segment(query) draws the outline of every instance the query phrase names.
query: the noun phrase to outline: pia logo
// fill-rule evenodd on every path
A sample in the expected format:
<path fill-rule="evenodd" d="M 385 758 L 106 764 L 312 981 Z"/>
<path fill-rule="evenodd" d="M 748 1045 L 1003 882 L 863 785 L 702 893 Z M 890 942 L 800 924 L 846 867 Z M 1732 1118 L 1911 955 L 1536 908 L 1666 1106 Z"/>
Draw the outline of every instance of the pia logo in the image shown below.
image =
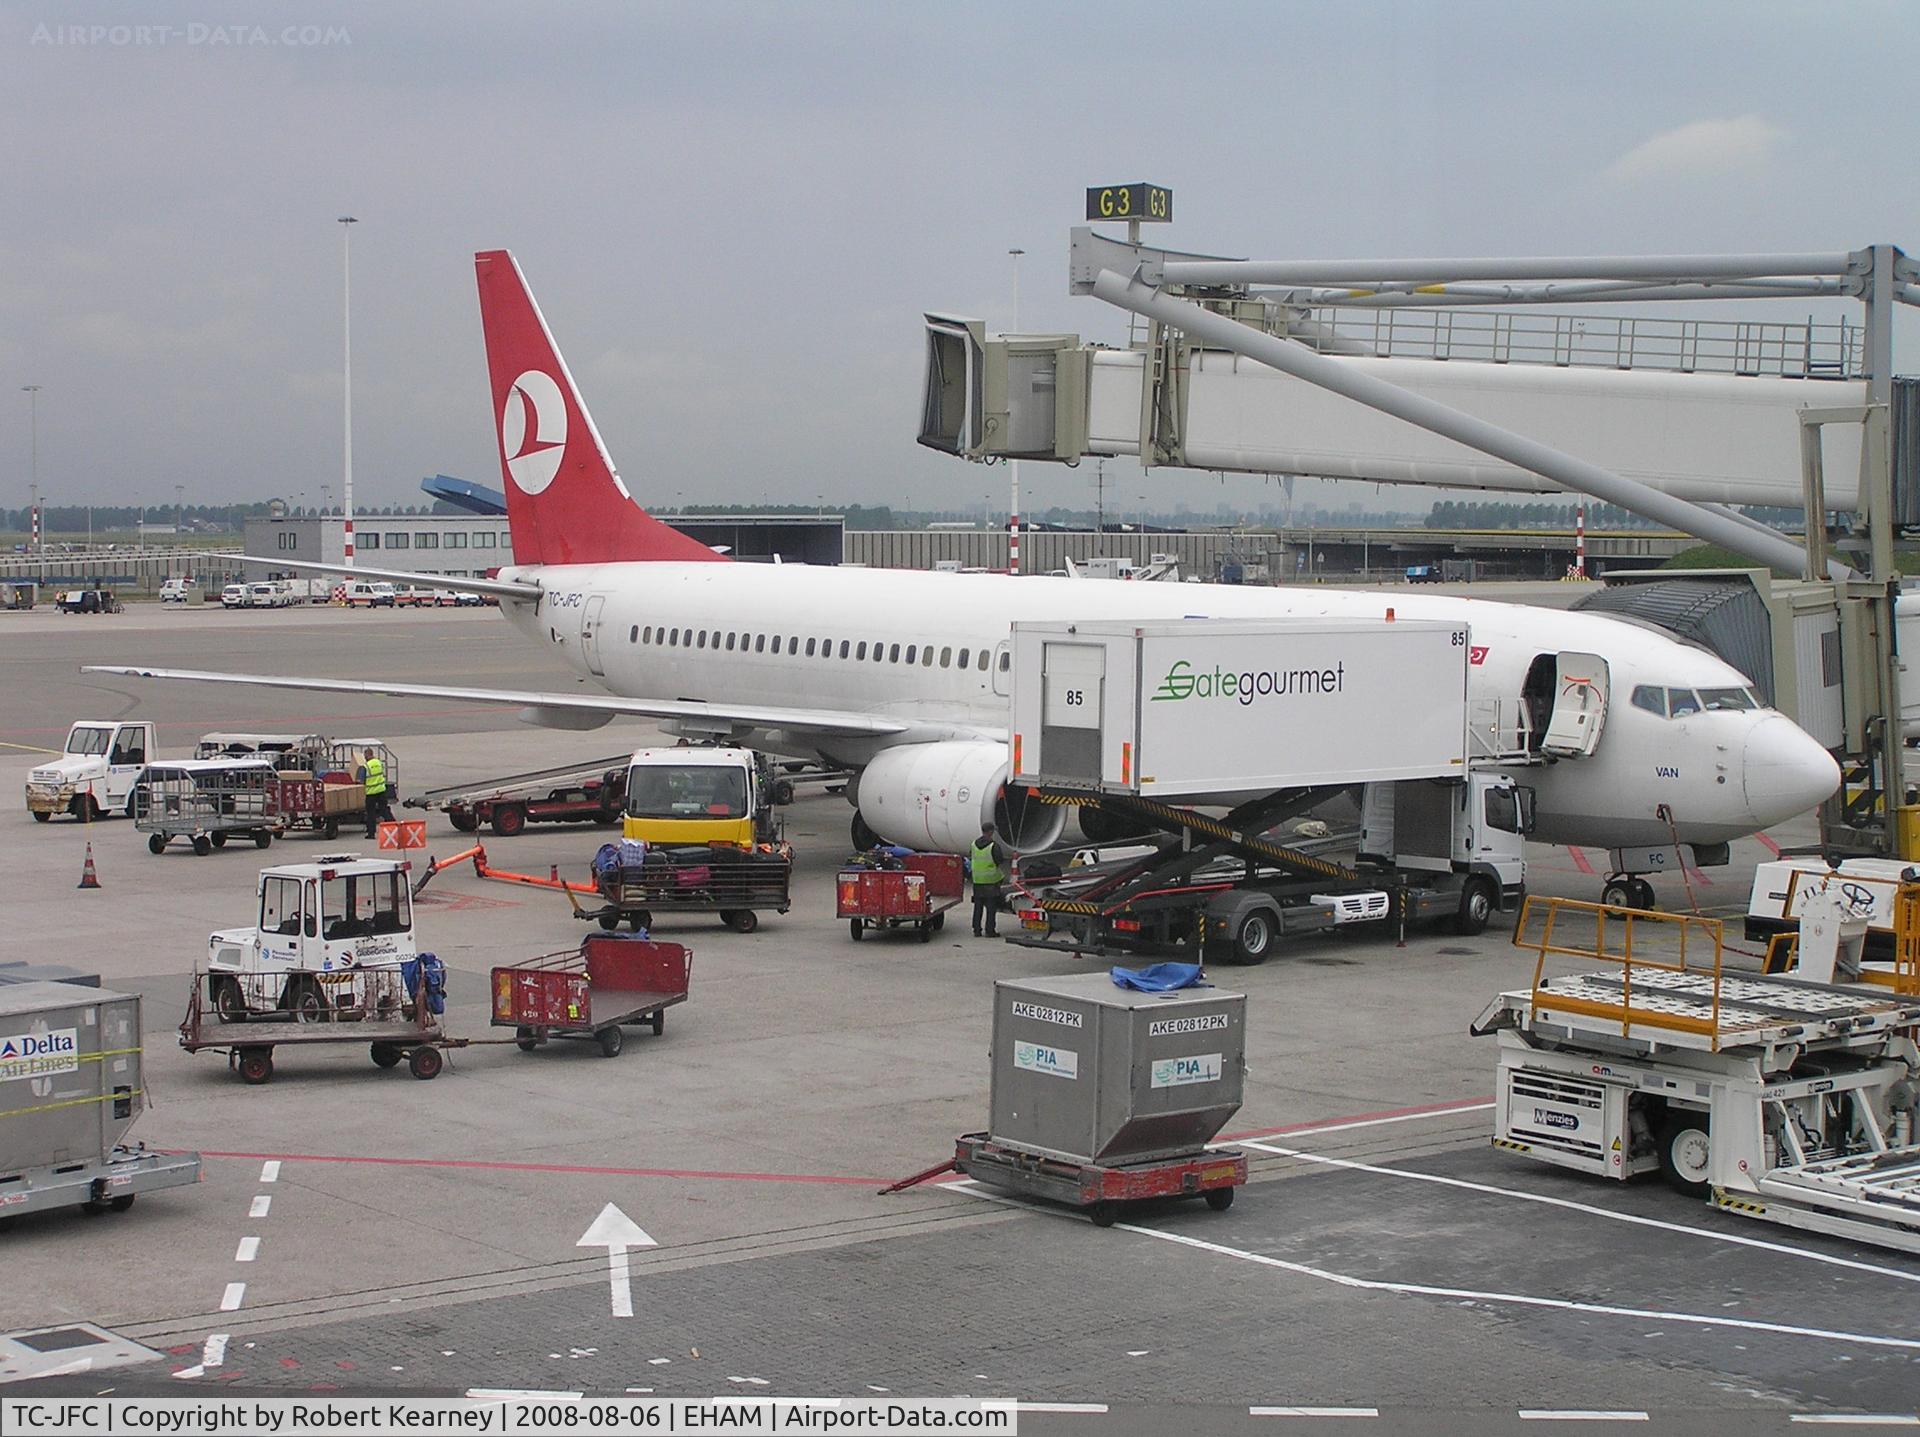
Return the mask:
<path fill-rule="evenodd" d="M 515 380 L 506 399 L 500 418 L 501 445 L 508 472 L 516 486 L 529 495 L 539 495 L 553 482 L 564 456 L 567 426 L 566 406 L 560 387 L 550 375 L 540 370 L 527 370 Z"/>

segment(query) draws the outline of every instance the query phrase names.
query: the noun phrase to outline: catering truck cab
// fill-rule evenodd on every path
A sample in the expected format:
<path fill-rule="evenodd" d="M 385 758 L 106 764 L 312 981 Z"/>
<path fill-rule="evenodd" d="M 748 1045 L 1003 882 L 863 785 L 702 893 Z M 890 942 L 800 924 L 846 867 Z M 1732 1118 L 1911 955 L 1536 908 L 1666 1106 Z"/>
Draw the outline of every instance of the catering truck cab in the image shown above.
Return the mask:
<path fill-rule="evenodd" d="M 683 746 L 639 749 L 632 757 L 627 773 L 623 836 L 662 846 L 722 843 L 748 849 L 778 841 L 774 816 L 774 783 L 770 763 L 752 750 L 734 747 Z"/>
<path fill-rule="evenodd" d="M 395 968 L 417 958 L 405 861 L 363 859 L 350 855 L 324 855 L 317 862 L 276 866 L 262 870 L 257 887 L 257 921 L 255 926 L 217 931 L 209 937 L 206 1000 L 223 1019 L 231 1022 L 260 1012 L 286 1012 L 312 1020 L 331 1007 L 329 986 L 363 970 Z"/>
<path fill-rule="evenodd" d="M 155 725 L 145 721 L 79 721 L 72 726 L 60 757 L 30 770 L 25 787 L 26 806 L 37 821 L 48 822 L 56 813 L 68 813 L 84 821 L 110 813 L 130 813 L 130 796 L 145 765 L 157 757 Z"/>

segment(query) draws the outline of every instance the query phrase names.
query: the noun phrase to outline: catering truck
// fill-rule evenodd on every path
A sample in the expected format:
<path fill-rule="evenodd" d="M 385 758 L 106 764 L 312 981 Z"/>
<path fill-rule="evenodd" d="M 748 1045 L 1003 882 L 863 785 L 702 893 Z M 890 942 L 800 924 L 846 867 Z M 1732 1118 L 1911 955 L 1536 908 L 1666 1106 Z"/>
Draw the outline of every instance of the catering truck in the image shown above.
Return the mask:
<path fill-rule="evenodd" d="M 1014 879 L 1021 943 L 1086 953 L 1179 953 L 1251 963 L 1265 962 L 1282 937 L 1365 923 L 1400 924 L 1439 917 L 1475 933 L 1524 894 L 1523 834 L 1531 827 L 1531 794 L 1506 773 L 1468 769 L 1465 626 L 1433 623 L 1192 620 L 1149 624 L 1016 624 L 1012 643 L 1013 777 L 1044 801 L 1080 809 L 1082 830 L 1151 837 L 1122 857 L 1051 871 L 1023 862 Z M 1331 798 L 1358 789 L 1366 818 L 1351 862 L 1333 857 L 1340 844 L 1295 840 L 1275 830 Z"/>
<path fill-rule="evenodd" d="M 110 812 L 131 815 L 131 796 L 141 772 L 157 755 L 155 726 L 149 721 L 77 721 L 70 730 L 61 756 L 30 770 L 25 787 L 26 806 L 37 822 L 47 822 L 62 812 L 87 822 Z"/>

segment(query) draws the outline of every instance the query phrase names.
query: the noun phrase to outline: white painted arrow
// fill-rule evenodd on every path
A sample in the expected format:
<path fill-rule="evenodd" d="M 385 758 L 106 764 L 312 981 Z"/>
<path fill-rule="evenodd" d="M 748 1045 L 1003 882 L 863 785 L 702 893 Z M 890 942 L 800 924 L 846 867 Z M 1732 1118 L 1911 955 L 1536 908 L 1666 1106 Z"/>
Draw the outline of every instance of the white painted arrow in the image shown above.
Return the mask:
<path fill-rule="evenodd" d="M 608 1252 L 611 1310 L 614 1318 L 633 1316 L 628 1258 L 629 1248 L 659 1245 L 652 1237 L 630 1219 L 615 1205 L 609 1201 L 575 1245 L 583 1247 L 606 1247 Z"/>

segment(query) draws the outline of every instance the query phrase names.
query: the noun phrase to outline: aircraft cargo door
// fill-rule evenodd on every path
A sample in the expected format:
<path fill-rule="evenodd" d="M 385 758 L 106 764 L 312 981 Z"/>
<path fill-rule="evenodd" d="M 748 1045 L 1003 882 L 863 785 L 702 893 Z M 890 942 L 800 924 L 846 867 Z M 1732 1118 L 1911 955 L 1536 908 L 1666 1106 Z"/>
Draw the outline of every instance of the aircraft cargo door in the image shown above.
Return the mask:
<path fill-rule="evenodd" d="M 603 595 L 594 595 L 589 598 L 583 611 L 581 629 L 582 652 L 588 668 L 593 675 L 604 676 L 605 672 L 599 644 L 599 632 L 602 612 L 607 598 Z"/>
<path fill-rule="evenodd" d="M 1044 645 L 1041 732 L 1041 767 L 1046 774 L 1098 783 L 1101 777 L 1101 751 L 1105 650 L 1097 644 L 1049 642 Z"/>
<path fill-rule="evenodd" d="M 1607 662 L 1599 655 L 1577 652 L 1538 655 L 1526 679 L 1525 705 L 1533 732 L 1532 746 L 1545 755 L 1570 758 L 1586 757 L 1596 750 L 1604 725 L 1609 695 L 1609 672 Z"/>

